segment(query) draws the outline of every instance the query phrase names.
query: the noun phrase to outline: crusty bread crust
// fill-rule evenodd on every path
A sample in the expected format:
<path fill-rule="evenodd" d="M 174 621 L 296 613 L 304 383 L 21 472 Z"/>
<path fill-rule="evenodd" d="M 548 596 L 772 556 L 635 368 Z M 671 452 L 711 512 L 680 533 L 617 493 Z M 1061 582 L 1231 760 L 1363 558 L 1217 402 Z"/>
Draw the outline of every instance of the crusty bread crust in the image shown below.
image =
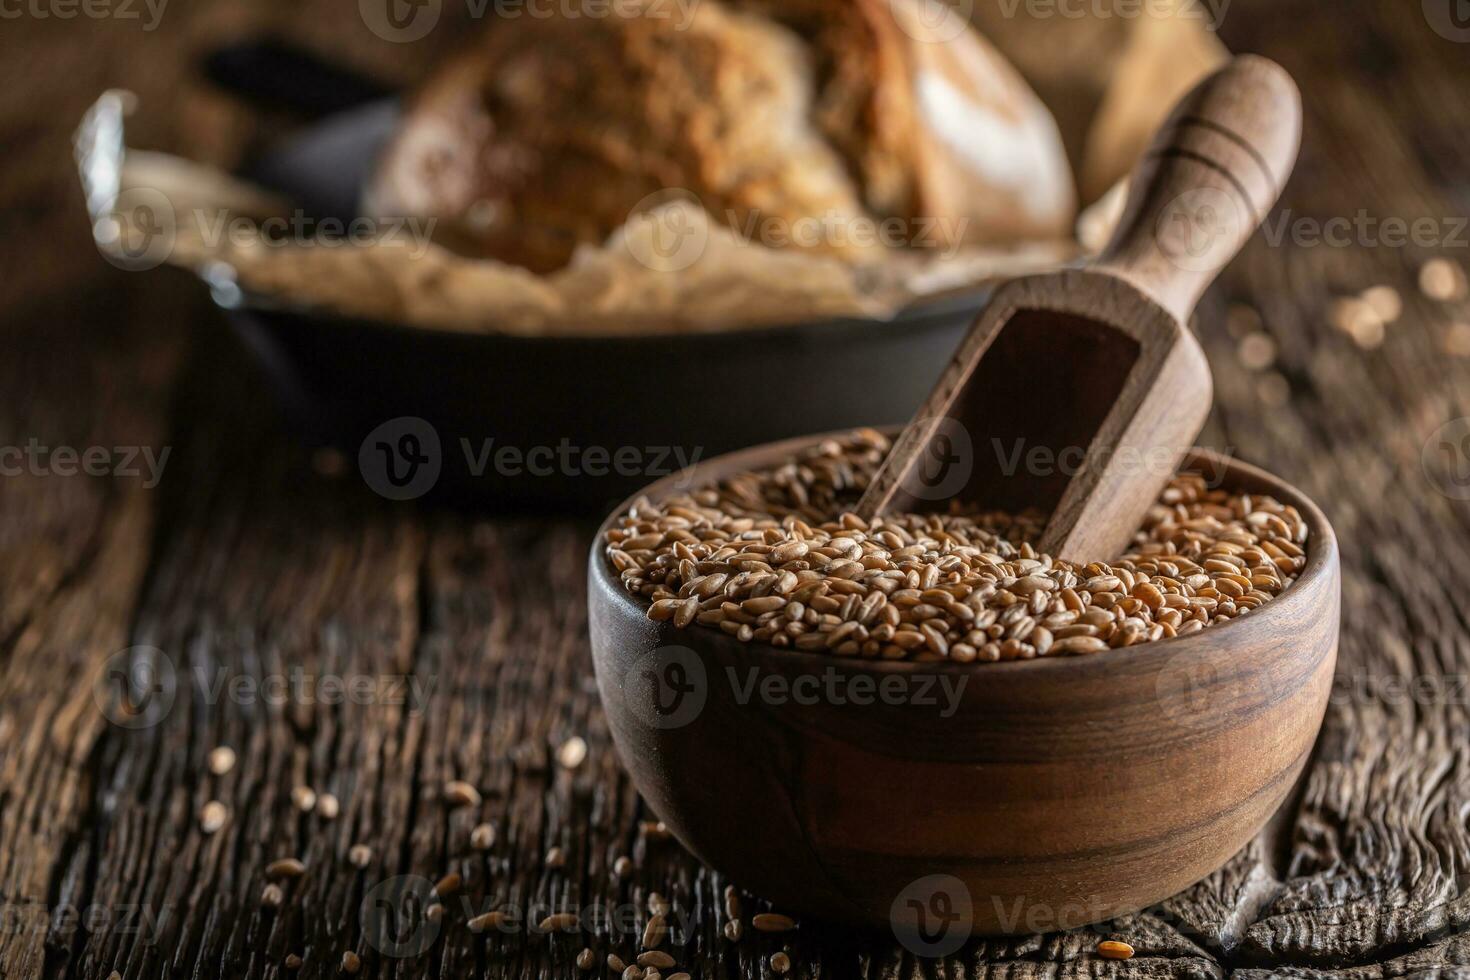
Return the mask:
<path fill-rule="evenodd" d="M 939 244 L 1059 237 L 1071 221 L 1070 177 L 1058 142 L 1054 153 L 1068 189 L 1039 211 L 1024 202 L 1038 198 L 1035 187 L 1016 188 L 974 164 L 934 122 L 921 82 L 948 74 L 953 84 L 1005 82 L 994 92 L 970 92 L 968 107 L 1046 113 L 1004 62 L 968 74 L 953 67 L 969 59 L 1000 60 L 965 28 L 961 45 L 924 39 L 902 20 L 902 0 L 703 0 L 686 24 L 671 18 L 669 3 L 634 0 L 613 5 L 611 17 L 502 19 L 435 75 L 413 99 L 365 194 L 365 209 L 374 214 L 435 216 L 440 240 L 460 252 L 499 259 L 543 272 L 564 266 L 578 245 L 602 242 L 651 196 L 669 188 L 687 191 L 720 221 L 762 243 L 814 248 L 860 262 L 880 253 L 867 238 L 839 233 L 791 240 L 788 232 L 803 222 L 839 226 L 885 218 L 938 219 L 923 230 Z M 997 147 L 1026 159 L 1046 155 L 1049 146 Z M 1035 144 L 1037 134 L 1022 127 L 1003 135 Z"/>

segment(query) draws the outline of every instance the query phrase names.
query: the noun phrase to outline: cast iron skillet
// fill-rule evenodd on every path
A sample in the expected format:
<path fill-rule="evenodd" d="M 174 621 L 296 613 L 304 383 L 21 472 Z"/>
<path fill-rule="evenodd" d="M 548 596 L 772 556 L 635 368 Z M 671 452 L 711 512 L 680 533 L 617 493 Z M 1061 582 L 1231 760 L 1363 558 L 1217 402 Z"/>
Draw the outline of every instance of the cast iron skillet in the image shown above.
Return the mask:
<path fill-rule="evenodd" d="M 227 289 L 214 291 L 231 324 L 263 366 L 271 385 L 306 440 L 337 447 L 359 462 L 370 485 L 391 496 L 441 495 L 479 504 L 508 502 L 601 509 L 681 465 L 750 445 L 815 431 L 905 422 L 920 403 L 989 292 L 983 288 L 914 308 L 887 322 L 845 319 L 698 335 L 546 338 L 460 333 L 283 310 Z M 289 196 L 312 217 L 353 218 L 359 189 L 395 121 L 398 105 L 384 89 L 274 40 L 217 51 L 205 67 L 214 81 L 248 98 L 315 118 L 299 133 L 246 168 L 246 176 Z"/>

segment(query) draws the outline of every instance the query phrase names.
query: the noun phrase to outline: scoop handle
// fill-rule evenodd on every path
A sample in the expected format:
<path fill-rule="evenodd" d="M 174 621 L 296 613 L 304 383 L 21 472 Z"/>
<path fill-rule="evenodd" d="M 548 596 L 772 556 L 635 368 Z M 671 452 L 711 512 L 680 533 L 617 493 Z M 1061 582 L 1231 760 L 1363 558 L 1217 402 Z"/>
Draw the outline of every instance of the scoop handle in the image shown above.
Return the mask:
<path fill-rule="evenodd" d="M 1128 279 L 1178 319 L 1186 322 L 1203 292 L 1251 236 L 1277 200 L 1295 161 L 1300 142 L 1302 109 L 1299 91 L 1286 71 L 1267 58 L 1243 54 L 1200 82 L 1175 108 L 1132 173 L 1123 217 L 1093 267 Z"/>

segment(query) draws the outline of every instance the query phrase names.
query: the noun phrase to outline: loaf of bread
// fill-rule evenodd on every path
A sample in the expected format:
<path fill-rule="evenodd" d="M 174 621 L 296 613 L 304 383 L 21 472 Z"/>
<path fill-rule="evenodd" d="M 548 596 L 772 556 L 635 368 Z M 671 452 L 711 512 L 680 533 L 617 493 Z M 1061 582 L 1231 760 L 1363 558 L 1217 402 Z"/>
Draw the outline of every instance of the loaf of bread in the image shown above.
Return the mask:
<path fill-rule="evenodd" d="M 686 20 L 665 0 L 620 0 L 603 16 L 499 19 L 466 51 L 440 69 L 412 99 L 363 196 L 367 214 L 433 216 L 438 240 L 464 254 L 489 257 L 543 272 L 563 267 L 579 245 L 600 243 L 663 191 L 686 191 L 717 220 L 758 244 L 818 249 L 858 263 L 879 259 L 894 244 L 936 247 L 1059 238 L 1067 235 L 1075 210 L 1073 181 L 1054 123 L 1017 73 L 971 28 L 928 0 L 701 0 Z"/>

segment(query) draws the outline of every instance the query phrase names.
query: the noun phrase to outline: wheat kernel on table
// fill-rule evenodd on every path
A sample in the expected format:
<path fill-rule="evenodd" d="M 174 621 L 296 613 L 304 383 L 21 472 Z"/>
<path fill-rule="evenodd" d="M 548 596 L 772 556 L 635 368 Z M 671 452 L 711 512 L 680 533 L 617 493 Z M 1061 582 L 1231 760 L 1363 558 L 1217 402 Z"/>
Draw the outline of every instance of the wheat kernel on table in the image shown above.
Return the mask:
<path fill-rule="evenodd" d="M 458 892 L 462 884 L 462 876 L 456 872 L 450 872 L 443 876 L 434 886 L 430 896 L 442 898 L 450 896 Z"/>
<path fill-rule="evenodd" d="M 265 876 L 269 879 L 280 879 L 300 877 L 306 870 L 305 864 L 295 857 L 286 857 L 271 862 L 265 869 Z"/>
<path fill-rule="evenodd" d="M 579 918 L 576 912 L 561 912 L 549 915 L 542 919 L 538 926 L 539 931 L 546 933 L 561 931 L 566 932 L 572 931 L 579 926 Z"/>
<path fill-rule="evenodd" d="M 471 918 L 466 922 L 466 926 L 472 933 L 479 934 L 493 928 L 498 928 L 505 922 L 505 913 L 501 911 L 491 911 Z"/>
<path fill-rule="evenodd" d="M 1342 332 L 1354 337 L 1376 331 L 1382 331 L 1384 327 L 1383 320 L 1373 308 L 1359 297 L 1342 297 L 1333 301 L 1328 310 L 1328 317 L 1332 326 Z"/>
<path fill-rule="evenodd" d="M 1367 350 L 1374 350 L 1381 346 L 1385 341 L 1387 334 L 1385 326 L 1381 320 L 1373 320 L 1360 323 L 1351 331 L 1352 340 L 1361 348 Z"/>
<path fill-rule="evenodd" d="M 360 958 L 355 952 L 349 951 L 345 951 L 342 956 L 341 965 L 342 971 L 350 975 L 356 975 L 360 970 L 362 965 Z"/>
<path fill-rule="evenodd" d="M 348 852 L 348 860 L 351 865 L 360 869 L 366 868 L 373 861 L 373 850 L 367 845 L 359 843 L 352 845 Z"/>
<path fill-rule="evenodd" d="M 479 851 L 487 851 L 493 846 L 496 839 L 496 830 L 493 824 L 486 822 L 478 825 L 472 830 L 469 838 L 471 847 Z"/>
<path fill-rule="evenodd" d="M 1262 331 L 1248 335 L 1241 339 L 1237 347 L 1237 356 L 1243 367 L 1253 371 L 1264 370 L 1274 363 L 1276 355 L 1276 344 L 1270 336 Z"/>
<path fill-rule="evenodd" d="M 573 736 L 562 743 L 557 751 L 557 762 L 563 768 L 569 770 L 578 768 L 586 758 L 588 753 L 588 747 L 586 741 L 578 736 Z"/>
<path fill-rule="evenodd" d="M 759 931 L 774 933 L 790 931 L 795 928 L 796 924 L 792 918 L 783 914 L 766 912 L 768 913 L 759 913 L 752 917 L 750 924 Z"/>
<path fill-rule="evenodd" d="M 235 764 L 237 756 L 234 750 L 228 746 L 218 746 L 209 753 L 207 760 L 207 765 L 210 772 L 215 775 L 223 775 L 229 772 Z"/>
<path fill-rule="evenodd" d="M 771 969 L 779 975 L 783 975 L 789 972 L 791 966 L 791 962 L 788 954 L 783 951 L 778 951 L 770 957 L 769 962 Z"/>
<path fill-rule="evenodd" d="M 461 780 L 455 780 L 447 783 L 444 789 L 444 800 L 452 807 L 479 806 L 482 801 L 481 795 L 475 787 L 469 783 Z"/>
<path fill-rule="evenodd" d="M 589 971 L 596 965 L 596 958 L 595 954 L 591 948 L 584 948 L 578 955 L 576 959 L 576 964 L 579 970 L 584 972 Z"/>
<path fill-rule="evenodd" d="M 324 793 L 319 795 L 316 801 L 316 811 L 319 816 L 328 821 L 335 820 L 340 812 L 340 802 L 336 796 L 330 793 Z"/>
<path fill-rule="evenodd" d="M 1458 263 L 1444 258 L 1433 258 L 1420 267 L 1418 281 L 1421 292 L 1426 296 L 1437 301 L 1446 302 L 1463 299 L 1467 292 L 1467 283 L 1465 273 Z"/>
<path fill-rule="evenodd" d="M 1399 319 L 1403 310 L 1403 302 L 1398 290 L 1388 285 L 1377 285 L 1364 290 L 1360 295 L 1361 299 L 1370 306 L 1385 324 L 1391 324 Z"/>
<path fill-rule="evenodd" d="M 1135 951 L 1131 945 L 1125 942 L 1113 940 L 1105 940 L 1098 943 L 1097 951 L 1100 956 L 1107 959 L 1124 960 L 1132 957 Z"/>
<path fill-rule="evenodd" d="M 207 835 L 214 834 L 224 826 L 228 816 L 228 811 L 225 805 L 217 800 L 211 800 L 201 808 L 200 817 L 200 830 Z"/>
<path fill-rule="evenodd" d="M 668 839 L 673 835 L 662 821 L 641 821 L 639 825 L 640 834 L 650 841 L 659 841 Z"/>
<path fill-rule="evenodd" d="M 311 787 L 302 785 L 293 788 L 290 795 L 293 806 L 302 812 L 309 812 L 313 810 L 317 801 L 317 795 Z"/>

